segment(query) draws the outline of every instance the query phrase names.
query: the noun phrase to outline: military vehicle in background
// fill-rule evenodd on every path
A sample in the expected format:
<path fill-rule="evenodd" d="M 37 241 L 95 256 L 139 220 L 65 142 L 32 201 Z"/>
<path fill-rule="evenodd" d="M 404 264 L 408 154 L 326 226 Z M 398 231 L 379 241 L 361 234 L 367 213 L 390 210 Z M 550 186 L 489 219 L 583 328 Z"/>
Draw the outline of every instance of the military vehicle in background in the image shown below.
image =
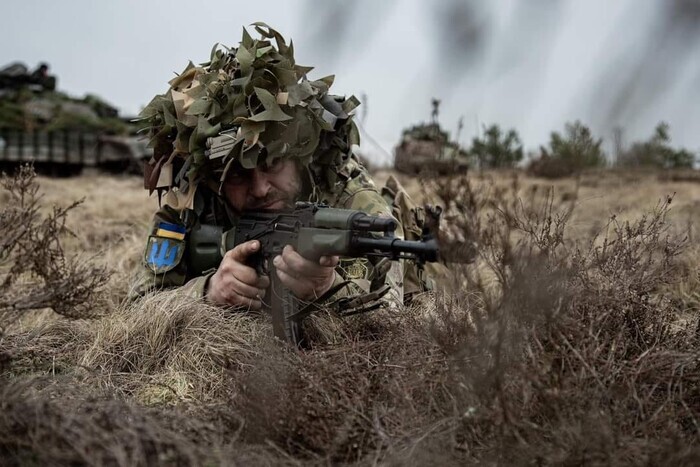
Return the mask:
<path fill-rule="evenodd" d="M 19 89 L 23 87 L 36 87 L 42 90 L 54 91 L 56 86 L 56 78 L 48 73 L 49 68 L 47 63 L 41 63 L 31 74 L 25 64 L 17 62 L 6 66 L 0 70 L 0 89 Z"/>
<path fill-rule="evenodd" d="M 466 173 L 468 169 L 468 153 L 456 142 L 450 141 L 448 133 L 442 130 L 437 120 L 440 100 L 433 99 L 432 123 L 425 123 L 416 125 L 403 131 L 401 141 L 394 149 L 394 168 L 398 171 L 410 175 L 427 174 L 442 175 Z"/>
<path fill-rule="evenodd" d="M 21 163 L 32 162 L 37 172 L 49 175 L 66 176 L 79 174 L 84 168 L 92 167 L 112 173 L 142 173 L 144 161 L 151 156 L 146 142 L 136 135 L 136 129 L 128 118 L 120 117 L 117 109 L 98 97 L 91 95 L 78 99 L 56 90 L 56 77 L 48 73 L 49 67 L 43 62 L 31 74 L 25 65 L 17 62 L 0 69 L 0 170 L 11 170 Z"/>

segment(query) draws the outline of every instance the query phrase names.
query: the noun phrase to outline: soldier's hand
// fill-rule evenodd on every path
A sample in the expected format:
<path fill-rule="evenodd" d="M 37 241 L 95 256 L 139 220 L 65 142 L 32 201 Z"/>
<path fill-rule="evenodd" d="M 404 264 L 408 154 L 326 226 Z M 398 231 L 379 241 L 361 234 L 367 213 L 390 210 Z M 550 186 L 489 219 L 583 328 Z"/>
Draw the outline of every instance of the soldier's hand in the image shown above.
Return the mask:
<path fill-rule="evenodd" d="M 295 251 L 291 245 L 287 245 L 283 250 L 282 254 L 274 258 L 273 262 L 277 270 L 277 274 L 282 283 L 298 298 L 304 300 L 314 300 L 322 295 L 332 287 L 335 277 L 335 268 L 339 262 L 339 256 L 323 256 L 317 261 L 308 260 Z"/>
<path fill-rule="evenodd" d="M 262 299 L 270 282 L 268 276 L 261 276 L 251 267 L 245 264 L 248 257 L 258 251 L 260 247 L 259 241 L 253 240 L 241 244 L 226 253 L 216 272 L 209 280 L 206 293 L 206 298 L 215 304 L 242 307 L 253 310 L 259 310 L 262 306 Z"/>

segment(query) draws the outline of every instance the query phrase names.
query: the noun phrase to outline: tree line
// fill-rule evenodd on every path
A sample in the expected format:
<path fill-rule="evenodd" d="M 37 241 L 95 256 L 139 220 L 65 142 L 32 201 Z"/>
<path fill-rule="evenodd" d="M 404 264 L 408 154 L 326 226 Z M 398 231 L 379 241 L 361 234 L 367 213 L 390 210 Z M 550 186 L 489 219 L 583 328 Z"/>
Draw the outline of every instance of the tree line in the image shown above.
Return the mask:
<path fill-rule="evenodd" d="M 609 167 L 644 167 L 662 169 L 672 169 L 693 168 L 697 158 L 697 154 L 686 149 L 672 147 L 669 124 L 660 122 L 648 139 L 636 142 L 625 148 L 617 141 L 614 157 L 608 157 L 603 148 L 603 140 L 594 136 L 591 130 L 578 120 L 566 124 L 562 132 L 552 131 L 548 145 L 540 147 L 538 151 L 531 155 L 526 165 L 528 171 L 538 176 L 554 177 L 571 175 L 583 169 Z M 512 129 L 505 131 L 497 123 L 484 128 L 483 134 L 472 139 L 471 147 L 467 151 L 472 166 L 483 168 L 512 168 L 524 162 L 524 152 L 521 140 L 516 130 Z"/>

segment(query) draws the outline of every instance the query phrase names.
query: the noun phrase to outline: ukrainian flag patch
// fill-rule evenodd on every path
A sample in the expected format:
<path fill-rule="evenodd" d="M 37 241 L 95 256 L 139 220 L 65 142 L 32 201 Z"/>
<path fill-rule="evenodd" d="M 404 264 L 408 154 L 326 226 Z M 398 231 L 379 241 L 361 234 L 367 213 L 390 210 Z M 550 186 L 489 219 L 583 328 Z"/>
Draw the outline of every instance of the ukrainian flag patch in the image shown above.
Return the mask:
<path fill-rule="evenodd" d="M 148 242 L 144 260 L 146 265 L 156 274 L 161 274 L 169 271 L 175 268 L 181 261 L 184 253 L 185 247 L 184 241 L 175 239 L 156 236 L 150 236 Z"/>
<path fill-rule="evenodd" d="M 176 224 L 160 222 L 154 236 L 171 239 L 178 240 L 184 240 L 186 230 L 184 226 Z"/>

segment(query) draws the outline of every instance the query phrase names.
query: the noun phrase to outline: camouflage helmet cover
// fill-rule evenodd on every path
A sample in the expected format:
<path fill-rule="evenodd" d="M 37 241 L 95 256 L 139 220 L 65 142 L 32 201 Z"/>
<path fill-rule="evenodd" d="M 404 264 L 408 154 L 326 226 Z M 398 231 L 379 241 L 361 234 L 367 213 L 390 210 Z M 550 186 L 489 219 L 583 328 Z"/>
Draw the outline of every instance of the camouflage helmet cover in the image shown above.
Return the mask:
<path fill-rule="evenodd" d="M 336 177 L 335 171 L 349 157 L 351 144 L 359 144 L 359 134 L 352 120 L 352 112 L 360 103 L 355 97 L 343 98 L 327 93 L 335 77 L 329 76 L 311 82 L 305 76 L 313 69 L 295 64 L 292 42 L 288 45 L 279 33 L 264 23 L 252 24 L 262 38 L 254 40 L 244 28 L 242 40 L 236 48 L 214 45 L 209 61 L 198 66 L 190 62 L 183 72 L 169 82 L 170 88 L 166 93 L 155 96 L 139 115 L 147 124 L 154 155 L 147 165 L 145 185 L 149 190 L 166 190 L 176 187 L 183 192 L 203 181 L 222 183 L 229 170 L 237 168 L 251 169 L 261 164 L 271 164 L 279 157 L 296 158 L 310 167 L 316 181 L 325 179 L 332 184 Z"/>

